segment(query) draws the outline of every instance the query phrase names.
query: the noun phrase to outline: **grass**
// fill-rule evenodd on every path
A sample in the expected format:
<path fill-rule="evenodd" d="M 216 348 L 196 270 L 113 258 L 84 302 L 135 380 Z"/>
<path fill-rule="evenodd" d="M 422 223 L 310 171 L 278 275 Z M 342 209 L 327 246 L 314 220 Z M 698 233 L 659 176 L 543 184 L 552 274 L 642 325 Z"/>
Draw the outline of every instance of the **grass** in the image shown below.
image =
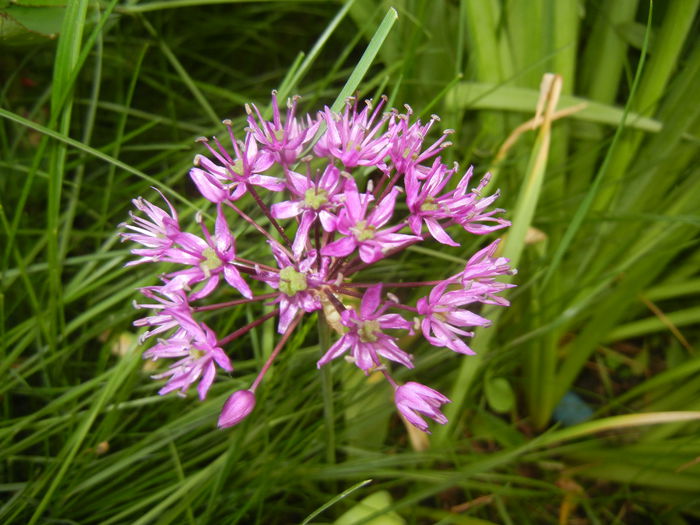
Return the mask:
<path fill-rule="evenodd" d="M 2 48 L 0 97 L 0 377 L 0 520 L 4 523 L 331 523 L 350 511 L 347 523 L 693 523 L 700 517 L 699 368 L 700 171 L 698 167 L 700 48 L 696 38 L 699 2 L 487 1 L 214 2 L 201 0 L 132 2 L 65 2 L 59 39 Z M 217 412 L 231 391 L 247 385 L 276 342 L 272 325 L 264 324 L 231 349 L 237 372 L 216 382 L 206 402 L 159 395 L 142 360 L 132 305 L 136 287 L 156 283 L 152 268 L 123 268 L 130 255 L 116 235 L 134 196 L 153 197 L 155 186 L 175 201 L 187 221 L 204 205 L 185 175 L 199 147 L 193 139 L 220 133 L 223 117 L 242 125 L 246 101 L 266 105 L 272 88 L 284 96 L 301 93 L 304 111 L 341 103 L 347 94 L 388 95 L 392 105 L 410 104 L 422 119 L 435 112 L 455 131 L 446 159 L 491 172 L 514 225 L 504 240 L 504 251 L 518 266 L 510 308 L 494 315 L 494 326 L 480 330 L 472 344 L 479 356 L 465 357 L 408 342 L 417 356 L 416 370 L 398 377 L 428 382 L 450 395 L 449 425 L 435 429 L 427 450 L 415 451 L 382 386 L 339 364 L 321 376 L 315 368 L 320 346 L 314 318 L 301 326 L 266 379 L 254 414 L 232 431 L 216 431 Z M 458 250 L 415 249 L 400 268 L 387 262 L 379 270 L 428 280 L 446 276 L 479 246 L 466 236 Z M 520 135 L 513 131 L 534 117 L 544 73 L 556 73 L 562 84 L 546 93 L 543 117 Z M 257 313 L 241 307 L 220 327 L 233 329 Z M 580 104 L 574 113 L 555 119 L 558 111 Z M 265 247 L 248 245 L 246 258 Z"/>

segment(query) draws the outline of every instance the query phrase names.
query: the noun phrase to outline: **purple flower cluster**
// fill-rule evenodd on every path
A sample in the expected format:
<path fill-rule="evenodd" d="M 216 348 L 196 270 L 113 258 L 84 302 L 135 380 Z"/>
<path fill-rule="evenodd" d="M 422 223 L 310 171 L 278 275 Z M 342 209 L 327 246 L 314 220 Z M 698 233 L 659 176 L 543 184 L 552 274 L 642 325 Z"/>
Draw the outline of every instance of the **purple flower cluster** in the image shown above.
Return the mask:
<path fill-rule="evenodd" d="M 212 233 L 200 214 L 196 215 L 200 235 L 183 231 L 177 212 L 166 198 L 167 211 L 139 197 L 132 202 L 143 216 L 132 215 L 121 238 L 142 245 L 131 252 L 140 258 L 128 263 L 175 262 L 176 270 L 161 276 L 162 284 L 140 289 L 149 302 L 134 306 L 156 311 L 134 324 L 150 327 L 143 337 L 161 336 L 145 354 L 148 359 L 174 359 L 167 370 L 154 378 L 168 378 L 160 394 L 176 390 L 182 395 L 195 383 L 201 400 L 205 398 L 219 368 L 228 373 L 234 369 L 223 347 L 269 319 L 277 318 L 278 344 L 249 388 L 235 392 L 224 405 L 219 421 L 220 428 L 237 424 L 254 409 L 256 388 L 305 313 L 319 312 L 339 337 L 318 361 L 318 368 L 343 355 L 366 374 L 380 370 L 394 389 L 396 406 L 407 422 L 428 433 L 424 416 L 444 425 L 446 420 L 439 407 L 450 400 L 437 391 L 413 381 L 400 385 L 390 376 L 389 360 L 412 369 L 413 357 L 399 346 L 399 337 L 418 332 L 431 344 L 465 354 L 474 354 L 463 339 L 474 334 L 469 329 L 491 323 L 471 310 L 479 303 L 509 305 L 499 294 L 511 286 L 498 281 L 496 277 L 514 273 L 507 260 L 496 255 L 498 241 L 492 242 L 468 260 L 463 270 L 443 280 L 415 282 L 359 282 L 357 274 L 374 263 L 424 241 L 459 247 L 454 233 L 461 229 L 480 236 L 509 226 L 509 222 L 498 215 L 504 210 L 490 208 L 499 194 L 483 195 L 489 176 L 471 189 L 472 169 L 460 176 L 458 165 L 448 166 L 439 157 L 450 131 L 445 131 L 437 141 L 425 144 L 429 131 L 438 119 L 434 116 L 426 125 L 412 118 L 412 112 L 382 111 L 385 98 L 375 107 L 349 100 L 341 114 L 326 108 L 315 116 L 296 117 L 297 97 L 289 101 L 283 117 L 273 92 L 273 120 L 267 121 L 256 107 L 246 107 L 248 115 L 244 139 L 235 138 L 231 121 L 224 121 L 231 146 L 229 150 L 217 140 L 200 139 L 211 155 L 196 155 L 190 175 L 202 196 L 217 208 Z M 196 317 L 199 312 L 225 309 L 255 301 L 276 307 L 270 312 L 222 337 Z M 264 239 L 270 257 L 254 262 L 238 256 L 230 224 L 245 221 Z M 242 297 L 223 303 L 201 302 L 222 285 Z M 391 290 L 413 287 L 423 293 L 414 304 L 403 304 Z M 238 207 L 237 202 L 246 195 L 256 204 L 261 216 L 254 219 Z"/>

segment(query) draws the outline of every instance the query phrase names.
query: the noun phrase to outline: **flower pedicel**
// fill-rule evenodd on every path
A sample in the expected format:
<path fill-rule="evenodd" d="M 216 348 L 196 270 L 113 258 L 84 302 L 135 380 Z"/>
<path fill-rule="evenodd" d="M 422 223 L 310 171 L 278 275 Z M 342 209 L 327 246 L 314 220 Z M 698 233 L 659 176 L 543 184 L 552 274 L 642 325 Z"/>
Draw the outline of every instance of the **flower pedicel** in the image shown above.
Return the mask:
<path fill-rule="evenodd" d="M 391 376 L 387 360 L 412 368 L 412 356 L 398 346 L 399 336 L 419 331 L 430 344 L 465 354 L 474 354 L 462 338 L 473 336 L 468 327 L 487 326 L 491 322 L 468 309 L 475 303 L 509 305 L 498 294 L 511 286 L 494 279 L 513 272 L 505 258 L 495 256 L 498 241 L 494 241 L 470 258 L 462 271 L 443 280 L 418 282 L 352 282 L 358 272 L 415 244 L 427 241 L 458 247 L 452 233 L 462 229 L 479 236 L 509 226 L 509 222 L 498 216 L 503 210 L 490 208 L 499 194 L 482 195 L 489 175 L 471 190 L 472 168 L 460 176 L 457 165 L 447 167 L 439 156 L 447 141 L 448 130 L 434 143 L 423 144 L 437 117 L 425 124 L 412 120 L 412 110 L 382 112 L 385 98 L 374 108 L 368 100 L 361 109 L 351 98 L 340 115 L 326 108 L 315 116 L 296 117 L 297 97 L 289 101 L 283 118 L 273 92 L 273 119 L 267 122 L 256 107 L 246 107 L 248 127 L 242 140 L 236 140 L 230 121 L 224 121 L 231 144 L 229 150 L 217 140 L 200 139 L 211 156 L 196 155 L 190 175 L 201 194 L 217 208 L 212 232 L 198 213 L 200 236 L 182 230 L 176 210 L 163 195 L 167 211 L 139 197 L 132 202 L 145 217 L 133 215 L 121 238 L 142 245 L 131 252 L 139 258 L 126 264 L 174 262 L 179 268 L 160 277 L 163 284 L 140 289 L 150 302 L 134 306 L 157 311 L 133 324 L 150 327 L 142 338 L 160 337 L 143 357 L 174 360 L 166 371 L 153 377 L 168 380 L 158 393 L 178 392 L 183 396 L 195 383 L 200 398 L 204 400 L 219 368 L 228 373 L 234 369 L 224 347 L 268 319 L 276 318 L 280 339 L 250 388 L 234 392 L 223 407 L 218 427 L 231 427 L 247 417 L 255 406 L 255 392 L 272 363 L 305 314 L 322 311 L 339 337 L 318 361 L 318 368 L 343 355 L 366 374 L 379 369 L 393 387 L 396 407 L 408 422 L 429 433 L 424 416 L 444 425 L 447 420 L 439 408 L 450 400 L 436 390 L 412 381 L 399 386 Z M 273 310 L 229 334 L 221 336 L 196 317 L 198 312 L 227 309 L 255 301 L 276 306 Z M 270 249 L 266 260 L 253 261 L 238 257 L 231 222 L 245 220 Z M 201 302 L 221 286 L 233 289 L 241 297 L 225 303 L 209 304 Z M 418 288 L 423 295 L 414 305 L 401 303 L 392 290 L 407 287 Z M 262 224 L 239 208 L 236 202 L 248 193 L 265 220 Z M 269 192 L 284 192 L 283 198 L 267 206 Z"/>

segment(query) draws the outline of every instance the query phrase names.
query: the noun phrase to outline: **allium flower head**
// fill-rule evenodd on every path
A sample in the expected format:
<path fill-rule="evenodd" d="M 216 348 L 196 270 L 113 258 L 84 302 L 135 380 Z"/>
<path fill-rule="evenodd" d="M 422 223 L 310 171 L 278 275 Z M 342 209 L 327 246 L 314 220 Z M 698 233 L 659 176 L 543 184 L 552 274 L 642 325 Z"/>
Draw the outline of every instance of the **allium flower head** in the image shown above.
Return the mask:
<path fill-rule="evenodd" d="M 299 97 L 290 99 L 284 112 L 273 92 L 271 121 L 253 104 L 247 106 L 246 128 L 224 119 L 227 140 L 201 139 L 204 151 L 196 156 L 189 176 L 209 207 L 196 215 L 194 224 L 182 224 L 174 207 L 161 195 L 165 208 L 139 197 L 133 201 L 136 210 L 121 237 L 136 244 L 132 265 L 147 263 L 167 264 L 154 272 L 161 283 L 139 289 L 146 299 L 134 306 L 153 311 L 133 324 L 144 328 L 142 339 L 157 339 L 143 357 L 170 364 L 154 378 L 166 381 L 158 392 L 186 395 L 195 384 L 200 400 L 205 398 L 217 376 L 234 372 L 230 356 L 251 359 L 244 336 L 266 322 L 276 322 L 278 341 L 248 388 L 233 392 L 224 405 L 217 425 L 221 428 L 235 426 L 255 409 L 255 391 L 298 327 L 309 315 L 318 316 L 335 338 L 316 361 L 320 368 L 343 356 L 366 374 L 379 371 L 393 387 L 396 407 L 407 422 L 428 433 L 427 417 L 442 425 L 447 421 L 439 408 L 450 400 L 437 391 L 413 381 L 399 386 L 392 376 L 392 367 L 413 368 L 413 357 L 402 345 L 407 336 L 421 336 L 426 345 L 466 354 L 475 353 L 466 342 L 475 328 L 488 326 L 491 322 L 474 311 L 479 304 L 508 305 L 502 293 L 513 285 L 502 280 L 514 273 L 507 260 L 497 255 L 498 241 L 488 243 L 451 276 L 431 275 L 428 281 L 393 281 L 406 274 L 394 258 L 400 255 L 410 261 L 408 247 L 424 242 L 448 251 L 468 235 L 490 234 L 510 224 L 493 205 L 500 194 L 487 192 L 488 176 L 473 186 L 473 170 L 446 165 L 441 158 L 450 130 L 432 139 L 439 118 L 433 116 L 426 124 L 414 119 L 409 106 L 404 113 L 385 108 L 385 97 L 376 105 L 349 100 L 340 114 L 327 107 L 313 115 L 299 115 Z M 213 314 L 244 306 L 247 315 L 218 318 Z M 225 333 L 218 333 L 211 327 L 230 326 L 232 319 L 248 319 Z M 305 329 L 294 341 L 308 337 Z"/>

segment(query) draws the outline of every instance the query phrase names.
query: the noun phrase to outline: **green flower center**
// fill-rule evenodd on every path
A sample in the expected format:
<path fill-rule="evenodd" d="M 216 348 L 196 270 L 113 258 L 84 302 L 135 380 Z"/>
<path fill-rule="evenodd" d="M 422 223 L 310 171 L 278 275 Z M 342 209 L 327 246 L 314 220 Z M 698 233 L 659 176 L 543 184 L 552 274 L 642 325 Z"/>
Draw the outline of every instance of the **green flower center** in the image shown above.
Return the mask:
<path fill-rule="evenodd" d="M 203 351 L 195 348 L 192 348 L 189 350 L 189 354 L 192 359 L 198 359 L 205 356 L 206 354 L 207 353 Z"/>
<path fill-rule="evenodd" d="M 209 277 L 211 273 L 211 271 L 221 267 L 223 263 L 216 253 L 215 249 L 208 247 L 201 252 L 205 259 L 200 263 L 200 267 L 206 276 Z"/>
<path fill-rule="evenodd" d="M 328 194 L 326 190 L 314 188 L 310 188 L 305 191 L 304 204 L 308 207 L 317 210 L 322 206 L 328 202 Z"/>
<path fill-rule="evenodd" d="M 368 320 L 361 323 L 358 328 L 358 334 L 362 342 L 376 342 L 378 338 L 377 334 L 381 332 L 380 327 L 379 321 L 375 320 Z"/>
<path fill-rule="evenodd" d="M 362 241 L 373 239 L 375 236 L 376 227 L 372 226 L 368 226 L 366 221 L 362 220 L 356 224 L 357 225 L 351 229 L 356 239 L 361 242 Z"/>
<path fill-rule="evenodd" d="M 236 159 L 230 166 L 231 171 L 238 175 L 242 175 L 243 173 L 243 163 L 240 159 Z"/>
<path fill-rule="evenodd" d="M 424 203 L 420 206 L 420 210 L 423 211 L 433 211 L 438 209 L 439 208 L 432 197 L 428 197 Z"/>
<path fill-rule="evenodd" d="M 279 284 L 279 290 L 290 297 L 295 295 L 297 293 L 306 290 L 308 286 L 305 274 L 297 271 L 291 265 L 282 269 L 279 274 L 280 279 Z"/>

